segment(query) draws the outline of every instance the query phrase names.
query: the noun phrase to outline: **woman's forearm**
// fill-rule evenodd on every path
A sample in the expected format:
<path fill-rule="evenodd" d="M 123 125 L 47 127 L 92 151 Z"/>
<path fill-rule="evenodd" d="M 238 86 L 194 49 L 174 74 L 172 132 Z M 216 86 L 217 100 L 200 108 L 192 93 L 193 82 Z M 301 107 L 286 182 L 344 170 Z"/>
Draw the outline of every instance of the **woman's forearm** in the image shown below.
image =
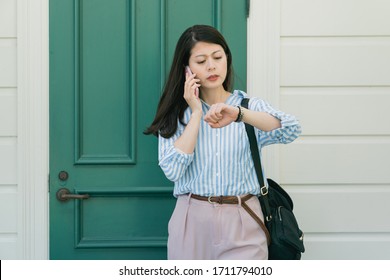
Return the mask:
<path fill-rule="evenodd" d="M 249 110 L 241 107 L 241 110 L 243 110 L 243 116 L 242 121 L 251 125 L 263 131 L 270 131 L 281 127 L 281 123 L 280 120 L 266 112 L 261 112 Z"/>
<path fill-rule="evenodd" d="M 181 136 L 175 141 L 174 146 L 180 151 L 187 154 L 192 154 L 194 151 L 197 141 L 200 126 L 200 122 L 202 117 L 202 112 L 193 112 L 190 119 L 183 132 Z"/>

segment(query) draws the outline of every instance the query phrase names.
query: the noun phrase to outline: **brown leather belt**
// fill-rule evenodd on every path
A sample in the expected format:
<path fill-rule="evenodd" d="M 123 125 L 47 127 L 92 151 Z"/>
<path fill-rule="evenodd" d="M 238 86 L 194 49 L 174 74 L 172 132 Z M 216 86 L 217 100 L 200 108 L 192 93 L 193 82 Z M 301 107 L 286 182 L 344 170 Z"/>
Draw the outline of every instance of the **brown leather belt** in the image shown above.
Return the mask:
<path fill-rule="evenodd" d="M 209 196 L 209 197 L 192 194 L 191 193 L 191 198 L 192 198 L 203 201 L 207 201 L 212 204 L 216 203 L 217 204 L 238 204 L 239 202 L 239 200 L 237 196 Z M 248 200 L 254 195 L 251 194 L 249 194 L 241 198 L 241 202 L 244 202 Z"/>
<path fill-rule="evenodd" d="M 191 198 L 193 198 L 197 200 L 206 201 L 210 203 L 211 204 L 238 204 L 239 200 L 237 196 L 209 196 L 209 197 L 192 194 L 191 193 Z M 257 215 L 245 202 L 254 196 L 251 194 L 249 194 L 242 197 L 241 198 L 241 205 L 253 219 L 257 222 L 264 232 L 266 236 L 268 245 L 270 245 L 271 240 L 269 232 L 264 223 Z"/>

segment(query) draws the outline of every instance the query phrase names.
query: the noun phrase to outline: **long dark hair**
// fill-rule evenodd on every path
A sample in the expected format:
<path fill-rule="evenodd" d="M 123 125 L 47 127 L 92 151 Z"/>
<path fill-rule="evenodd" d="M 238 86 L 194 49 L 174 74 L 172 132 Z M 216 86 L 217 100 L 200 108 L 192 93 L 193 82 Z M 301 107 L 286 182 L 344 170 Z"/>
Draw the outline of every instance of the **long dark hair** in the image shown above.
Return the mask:
<path fill-rule="evenodd" d="M 204 25 L 194 25 L 183 32 L 177 43 L 169 75 L 163 90 L 163 93 L 159 102 L 155 118 L 150 126 L 144 132 L 144 134 L 152 134 L 156 136 L 160 135 L 166 138 L 170 138 L 177 130 L 177 119 L 184 125 L 183 120 L 184 112 L 188 106 L 183 96 L 184 92 L 184 85 L 185 81 L 184 68 L 188 64 L 192 49 L 197 42 L 202 42 L 218 44 L 223 48 L 227 58 L 227 74 L 223 86 L 226 91 L 231 91 L 233 73 L 232 64 L 232 56 L 229 48 L 224 38 L 220 32 L 212 26 Z"/>

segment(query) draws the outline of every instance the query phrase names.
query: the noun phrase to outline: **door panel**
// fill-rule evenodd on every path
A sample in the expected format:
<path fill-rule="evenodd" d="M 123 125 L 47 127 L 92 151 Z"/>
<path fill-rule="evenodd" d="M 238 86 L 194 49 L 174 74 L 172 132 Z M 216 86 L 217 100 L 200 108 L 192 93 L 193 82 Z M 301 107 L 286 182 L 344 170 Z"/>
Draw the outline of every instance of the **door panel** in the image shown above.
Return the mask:
<path fill-rule="evenodd" d="M 134 139 L 136 123 L 133 115 L 134 109 L 135 80 L 134 71 L 131 66 L 134 62 L 134 52 L 128 51 L 135 49 L 134 31 L 128 19 L 134 18 L 134 8 L 127 1 L 87 0 L 76 2 L 75 11 L 76 16 L 75 27 L 75 92 L 76 110 L 75 131 L 76 135 L 75 140 L 76 164 L 135 164 L 135 143 Z M 100 8 L 95 8 L 96 4 Z"/>
<path fill-rule="evenodd" d="M 152 136 L 145 136 L 142 132 L 152 121 L 173 53 L 176 41 L 185 28 L 196 23 L 210 24 L 219 27 L 225 35 L 232 49 L 238 80 L 246 81 L 246 24 L 245 11 L 246 1 L 220 1 L 204 0 L 200 1 L 114 0 L 50 0 L 50 259 L 166 259 L 167 224 L 176 200 L 172 195 L 172 183 L 167 180 L 157 164 L 157 139 Z M 89 199 L 71 199 L 61 202 L 55 195 L 60 188 L 67 188 L 72 194 L 89 195 Z M 60 171 L 67 171 L 68 178 L 59 177 Z M 239 87 L 245 90 L 244 82 Z M 198 13 L 189 15 L 191 10 Z"/>

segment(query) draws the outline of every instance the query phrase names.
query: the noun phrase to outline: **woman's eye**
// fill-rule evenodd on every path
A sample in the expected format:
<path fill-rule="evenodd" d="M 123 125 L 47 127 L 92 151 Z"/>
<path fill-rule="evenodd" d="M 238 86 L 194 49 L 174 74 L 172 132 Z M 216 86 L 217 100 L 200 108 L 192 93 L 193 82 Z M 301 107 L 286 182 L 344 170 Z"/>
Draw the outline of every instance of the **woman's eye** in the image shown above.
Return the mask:
<path fill-rule="evenodd" d="M 215 57 L 215 59 L 218 59 L 216 60 L 221 59 L 222 59 L 222 55 L 221 57 Z"/>
<path fill-rule="evenodd" d="M 205 63 L 205 59 L 204 61 L 199 61 L 196 63 L 201 64 Z"/>

